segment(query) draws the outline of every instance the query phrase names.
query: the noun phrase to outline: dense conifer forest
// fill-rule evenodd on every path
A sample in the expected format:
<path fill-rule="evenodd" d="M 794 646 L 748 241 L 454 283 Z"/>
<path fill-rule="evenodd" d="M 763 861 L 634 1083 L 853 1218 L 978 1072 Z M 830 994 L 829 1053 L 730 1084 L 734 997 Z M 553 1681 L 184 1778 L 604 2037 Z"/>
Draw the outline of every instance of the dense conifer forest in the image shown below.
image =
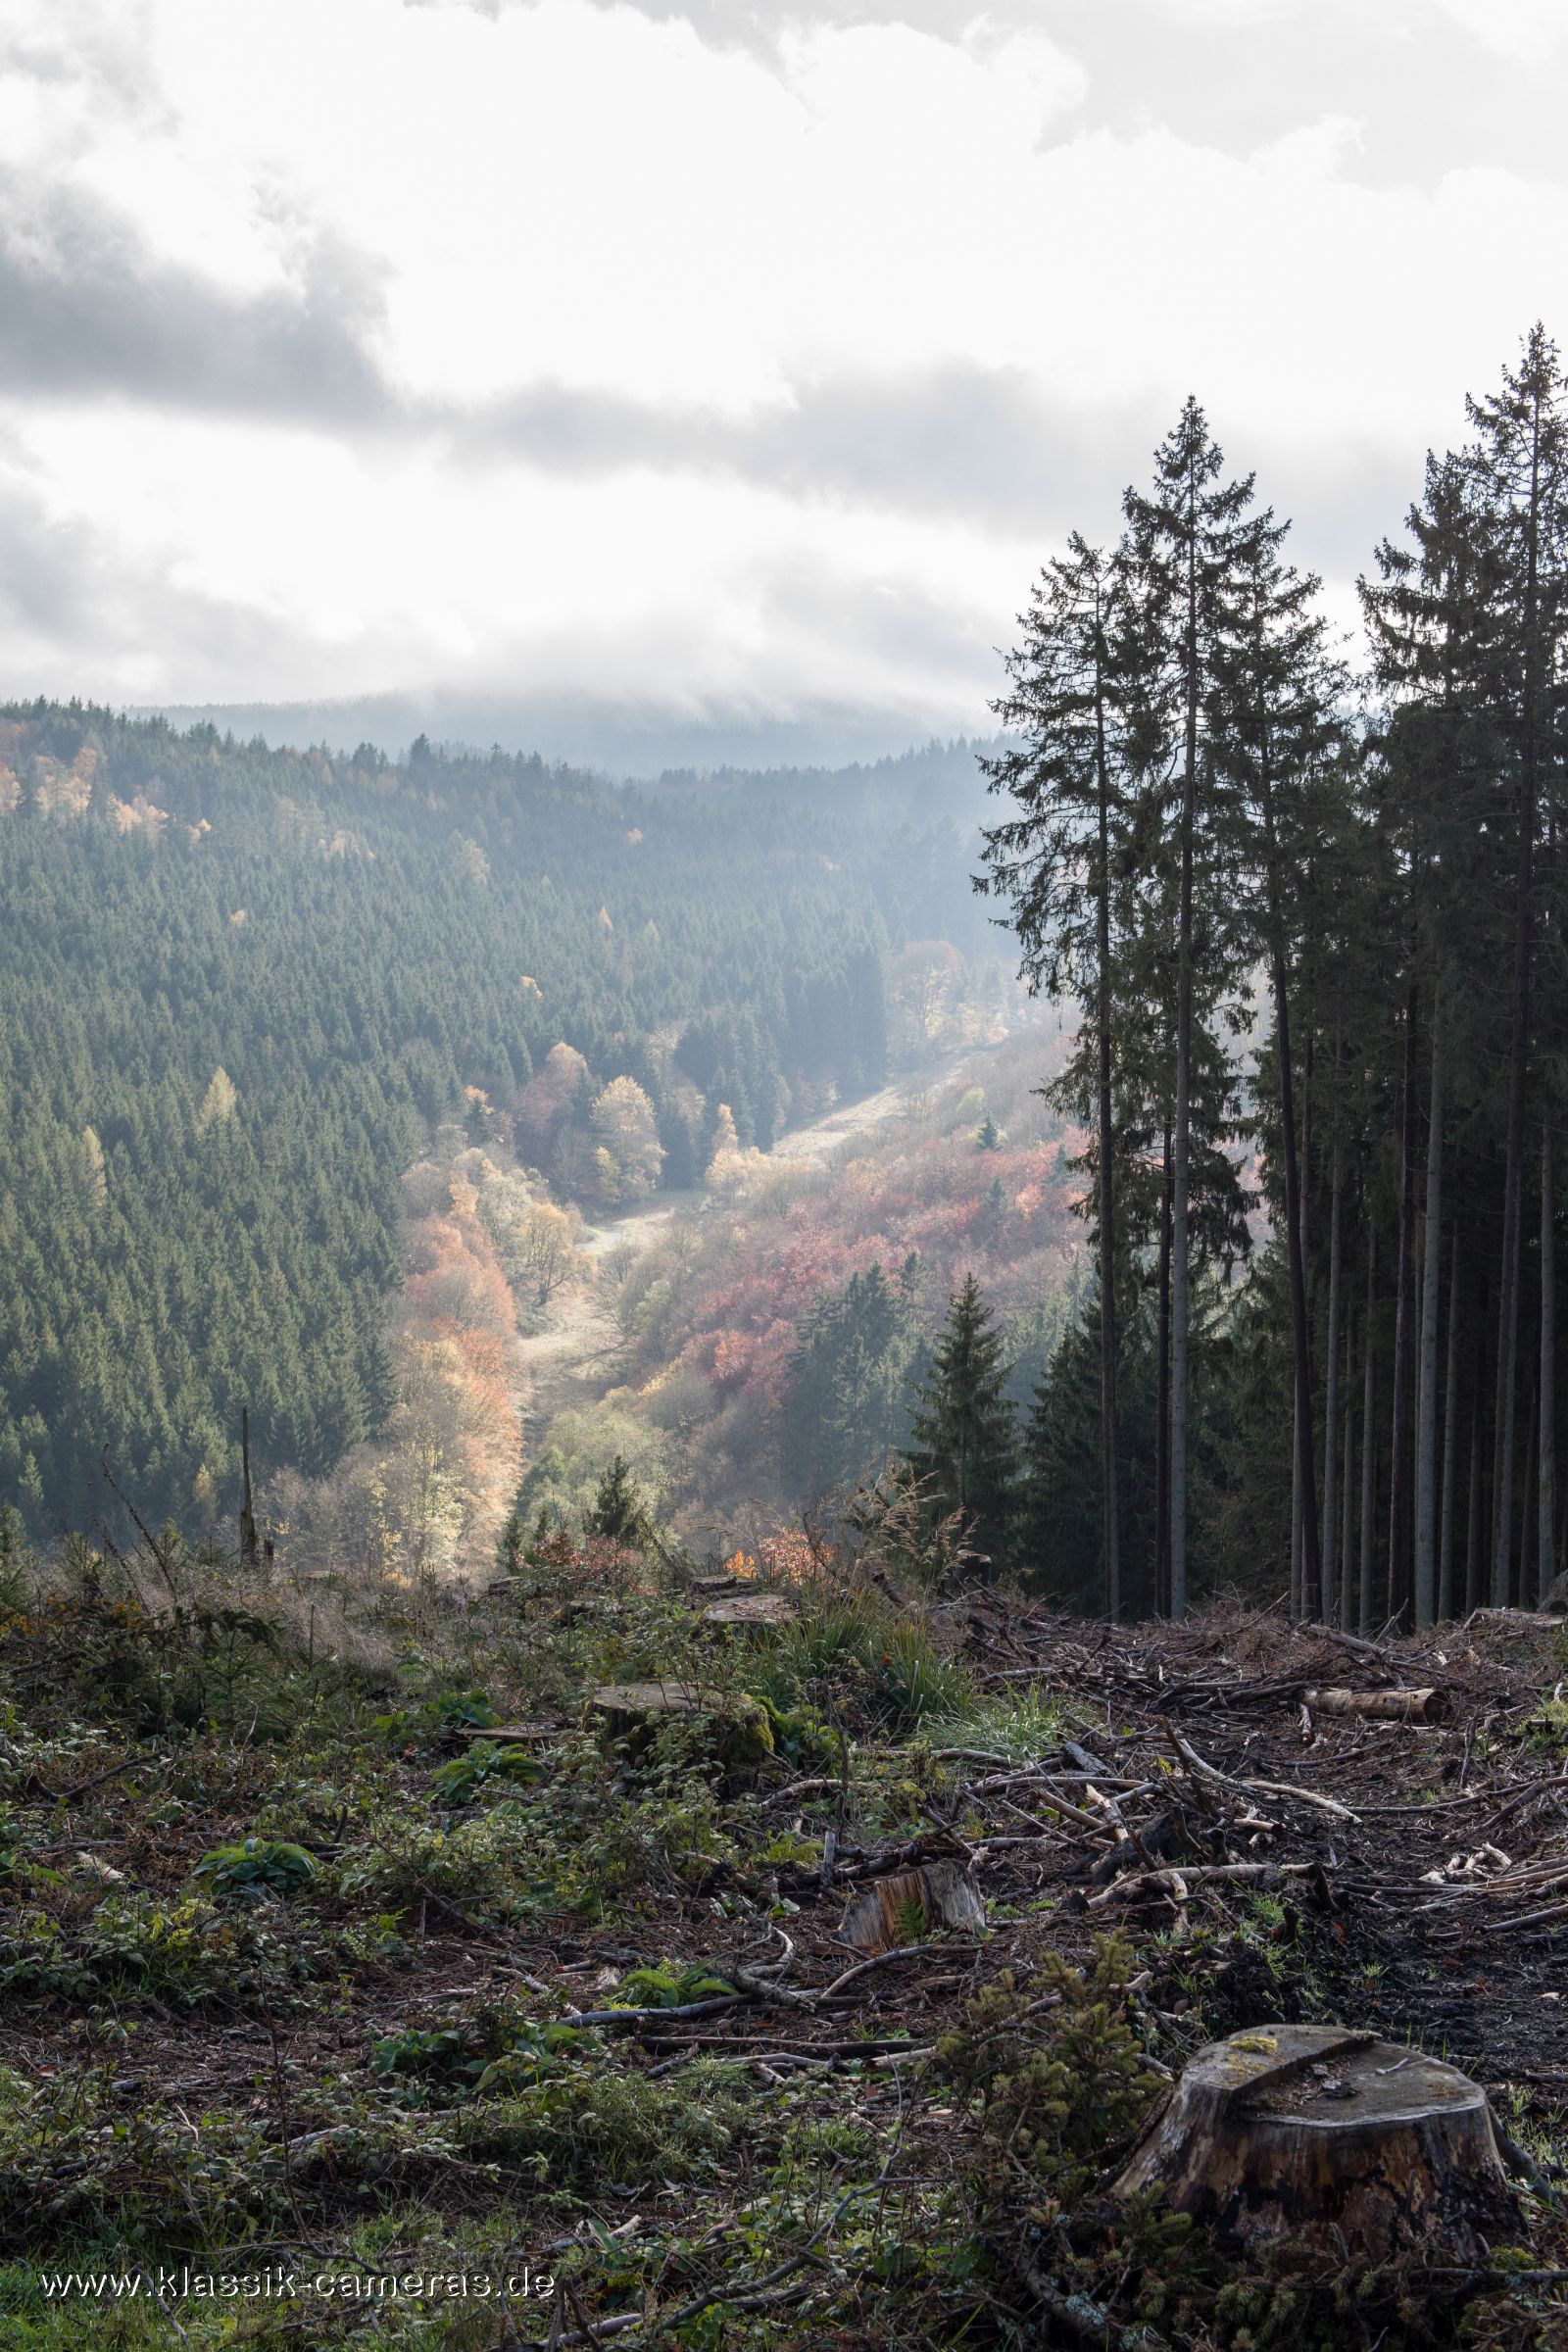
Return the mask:
<path fill-rule="evenodd" d="M 790 1117 L 881 1081 L 888 1058 L 882 973 L 890 945 L 930 925 L 933 886 L 962 906 L 962 861 L 950 828 L 897 830 L 871 859 L 855 818 L 787 795 L 648 796 L 526 759 L 439 754 L 421 741 L 396 765 L 367 746 L 348 760 L 44 704 L 10 710 L 0 729 L 0 1489 L 39 1535 L 90 1524 L 105 1505 L 104 1458 L 145 1514 L 185 1514 L 233 1486 L 241 1408 L 268 1462 L 324 1470 L 386 1412 L 382 1302 L 398 1276 L 399 1180 L 435 1125 L 460 1120 L 476 1143 L 502 1133 L 567 1197 L 600 1198 L 632 1175 L 598 1158 L 618 1104 L 654 1121 L 635 1179 L 689 1185 L 710 1156 L 722 1104 L 742 1146 L 766 1149 Z"/>
<path fill-rule="evenodd" d="M 1468 437 L 1429 462 L 1403 524 L 1374 550 L 1361 582 L 1365 656 L 1335 643 L 1315 580 L 1291 564 L 1288 528 L 1251 476 L 1232 477 L 1196 400 L 1157 449 L 1151 488 L 1126 491 L 1122 538 L 1102 551 L 1076 537 L 1037 583 L 996 712 L 1015 740 L 988 764 L 1003 810 L 987 835 L 984 882 L 1016 924 L 1026 968 L 1043 992 L 1082 1005 L 1076 1050 L 1054 1099 L 1083 1122 L 1099 1282 L 1097 1499 L 1057 1493 L 1070 1525 L 1093 1526 L 1101 1605 L 1185 1613 L 1197 1553 L 1282 1563 L 1296 1615 L 1421 1627 L 1481 1602 L 1530 1602 L 1560 1565 L 1561 1299 L 1555 1277 L 1568 1040 L 1560 843 L 1568 817 L 1568 396 L 1556 348 L 1537 326 L 1494 393 L 1467 402 Z M 1117 1455 L 1126 1402 L 1154 1389 L 1153 1475 L 1131 1484 Z M 1227 1396 L 1220 1476 L 1195 1446 L 1194 1398 L 1218 1373 Z M 1253 1170 L 1267 1221 L 1250 1217 Z"/>

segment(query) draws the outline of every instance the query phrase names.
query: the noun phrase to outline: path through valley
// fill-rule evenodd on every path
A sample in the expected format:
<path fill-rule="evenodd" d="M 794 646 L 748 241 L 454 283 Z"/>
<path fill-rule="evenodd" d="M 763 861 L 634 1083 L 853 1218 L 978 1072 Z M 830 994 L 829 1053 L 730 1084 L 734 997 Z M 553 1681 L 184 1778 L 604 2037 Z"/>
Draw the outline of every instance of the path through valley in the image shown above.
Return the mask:
<path fill-rule="evenodd" d="M 590 1280 L 559 1295 L 552 1302 L 546 1328 L 519 1341 L 520 1367 L 526 1392 L 524 1418 L 531 1452 L 558 1412 L 598 1402 L 614 1382 L 622 1337 L 609 1298 L 609 1285 Z M 913 1100 L 983 1056 L 987 1049 L 978 1047 L 904 1076 L 859 1102 L 840 1106 L 779 1139 L 768 1158 L 771 1167 L 802 1167 L 823 1160 L 902 1114 Z M 589 1259 L 600 1262 L 624 1251 L 637 1256 L 680 1223 L 722 1211 L 706 1205 L 709 1197 L 699 1192 L 664 1195 L 595 1229 L 584 1247 Z"/>

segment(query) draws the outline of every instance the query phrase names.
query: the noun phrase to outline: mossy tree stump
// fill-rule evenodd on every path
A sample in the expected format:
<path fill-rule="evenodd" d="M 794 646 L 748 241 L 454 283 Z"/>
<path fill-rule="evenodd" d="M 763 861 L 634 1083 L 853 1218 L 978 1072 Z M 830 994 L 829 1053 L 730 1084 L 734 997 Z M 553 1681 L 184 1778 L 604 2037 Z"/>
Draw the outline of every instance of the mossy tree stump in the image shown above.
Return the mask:
<path fill-rule="evenodd" d="M 1483 2088 L 1457 2070 L 1424 2054 L 1340 2028 L 1285 2025 L 1238 2034 L 1199 2051 L 1149 2127 L 1110 2193 L 1116 2201 L 1159 2189 L 1169 2204 L 1236 2241 L 1291 2236 L 1382 2260 L 1403 2246 L 1438 2247 L 1466 2263 L 1518 2219 Z"/>
<path fill-rule="evenodd" d="M 634 1756 L 642 1753 L 663 1724 L 684 1721 L 698 1727 L 700 1740 L 727 1770 L 760 1764 L 773 1750 L 771 1726 L 765 1708 L 748 1694 L 724 1692 L 679 1679 L 662 1679 L 600 1687 L 588 1695 L 588 1719 L 598 1723 L 607 1739 Z"/>

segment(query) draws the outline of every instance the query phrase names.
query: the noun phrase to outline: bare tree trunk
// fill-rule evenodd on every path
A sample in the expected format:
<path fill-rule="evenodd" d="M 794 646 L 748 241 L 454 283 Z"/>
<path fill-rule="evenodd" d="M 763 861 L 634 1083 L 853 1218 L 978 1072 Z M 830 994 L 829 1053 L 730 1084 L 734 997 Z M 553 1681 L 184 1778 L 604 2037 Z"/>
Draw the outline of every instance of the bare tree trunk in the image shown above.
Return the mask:
<path fill-rule="evenodd" d="M 1200 691 L 1196 476 L 1190 476 L 1191 526 L 1187 546 L 1186 720 L 1180 854 L 1175 1119 L 1173 1141 L 1172 1318 L 1169 1473 L 1170 1494 L 1170 1613 L 1173 1621 L 1184 1621 L 1188 1605 L 1188 1538 L 1187 1519 L 1190 1302 L 1190 1143 L 1192 1028 L 1194 1005 L 1194 875 Z"/>
<path fill-rule="evenodd" d="M 1157 1402 L 1155 1436 L 1155 1571 L 1156 1613 L 1164 1618 L 1170 1616 L 1170 1494 L 1168 1469 L 1172 1165 L 1172 1135 L 1168 1121 L 1163 1138 L 1158 1282 L 1157 1370 Z"/>
<path fill-rule="evenodd" d="M 1387 1610 L 1390 1621 L 1402 1622 L 1407 1615 L 1410 1526 L 1410 1407 L 1412 1318 L 1412 1257 L 1414 1211 L 1414 1152 L 1416 1035 L 1416 993 L 1413 985 L 1406 1000 L 1401 1128 L 1401 1184 L 1398 1222 L 1396 1319 L 1392 1414 Z"/>
<path fill-rule="evenodd" d="M 1521 1502 L 1520 1572 L 1519 1588 L 1520 1607 L 1527 1606 L 1534 1591 L 1533 1574 L 1535 1569 L 1537 1515 L 1534 1508 L 1537 1460 L 1537 1442 L 1539 1399 L 1533 1383 L 1527 1421 L 1527 1449 Z"/>
<path fill-rule="evenodd" d="M 1293 1626 L 1302 1622 L 1302 1554 L 1303 1521 L 1301 1490 L 1299 1425 L 1300 1407 L 1298 1396 L 1293 1398 L 1292 1482 L 1289 1604 L 1290 1620 Z"/>
<path fill-rule="evenodd" d="M 1307 1313 L 1300 1172 L 1296 1124 L 1289 1001 L 1284 954 L 1276 944 L 1272 959 L 1276 1015 L 1292 1323 L 1294 1378 L 1293 1619 L 1317 1617 L 1320 1605 L 1321 1568 L 1311 1420 L 1310 1334 Z"/>
<path fill-rule="evenodd" d="M 1190 1298 L 1190 1242 L 1189 1223 L 1191 1038 L 1193 1004 L 1192 940 L 1194 785 L 1190 760 L 1182 828 L 1176 1089 L 1172 1179 L 1171 1356 L 1169 1427 L 1169 1489 L 1170 1616 L 1175 1623 L 1186 1620 L 1188 1601 L 1187 1508 Z"/>
<path fill-rule="evenodd" d="M 1553 1140 L 1549 1124 L 1544 1133 L 1542 1166 L 1540 1398 L 1538 1542 L 1540 1595 L 1544 1599 L 1555 1574 L 1555 1297 L 1554 1172 Z"/>
<path fill-rule="evenodd" d="M 1467 1503 L 1466 1612 L 1481 1606 L 1487 1585 L 1485 1548 L 1484 1473 L 1486 1454 L 1485 1410 L 1485 1342 L 1488 1300 L 1485 1284 L 1477 1315 L 1475 1357 L 1473 1366 L 1470 1479 Z"/>
<path fill-rule="evenodd" d="M 1444 1427 L 1438 1615 L 1441 1623 L 1451 1619 L 1454 1612 L 1453 1577 L 1457 1472 L 1457 1399 L 1459 1381 L 1460 1241 L 1456 1230 L 1452 1242 Z"/>
<path fill-rule="evenodd" d="M 1373 1632 L 1373 1552 L 1376 1482 L 1374 1316 L 1375 1310 L 1375 1227 L 1368 1216 L 1367 1295 L 1364 1339 L 1361 1513 L 1358 1612 L 1358 1629 L 1364 1638 Z"/>
<path fill-rule="evenodd" d="M 1352 1316 L 1345 1309 L 1345 1475 L 1339 1485 L 1345 1489 L 1344 1518 L 1340 1533 L 1340 1612 L 1336 1621 L 1339 1625 L 1349 1625 L 1354 1589 L 1349 1581 L 1356 1565 L 1356 1505 L 1354 1501 L 1354 1452 L 1356 1448 L 1356 1400 L 1351 1390 L 1351 1355 L 1349 1351 L 1349 1326 Z"/>
<path fill-rule="evenodd" d="M 1337 1140 L 1332 1161 L 1330 1240 L 1330 1281 L 1325 1354 L 1322 1600 L 1324 1621 L 1334 1621 L 1336 1586 L 1336 1454 L 1342 1263 L 1343 1148 Z"/>
<path fill-rule="evenodd" d="M 247 1566 L 254 1568 L 259 1562 L 259 1542 L 257 1525 L 254 1512 L 248 1427 L 248 1408 L 242 1408 L 242 1506 L 239 1526 L 241 1558 Z"/>
<path fill-rule="evenodd" d="M 1097 666 L 1097 750 L 1099 866 L 1097 898 L 1099 1148 L 1101 1316 L 1101 1385 L 1103 1532 L 1106 1612 L 1111 1624 L 1118 1622 L 1121 1603 L 1118 1499 L 1114 1216 L 1110 1026 L 1111 1006 L 1109 917 L 1108 781 L 1102 691 Z"/>
<path fill-rule="evenodd" d="M 1424 1630 L 1434 1622 L 1437 1582 L 1437 1390 L 1441 1262 L 1444 1091 L 1444 1054 L 1441 997 L 1435 990 L 1432 1028 L 1432 1056 L 1425 1211 L 1425 1239 L 1418 1396 L 1418 1425 L 1416 1454 L 1416 1520 L 1413 1590 L 1415 1629 Z"/>
<path fill-rule="evenodd" d="M 1533 448 L 1524 612 L 1525 667 L 1520 745 L 1519 820 L 1515 885 L 1512 992 L 1502 1252 L 1498 1303 L 1498 1343 L 1494 1440 L 1494 1536 L 1492 1592 L 1494 1606 L 1507 1606 L 1512 1594 L 1512 1496 L 1519 1315 L 1519 1266 L 1523 1201 L 1532 949 L 1532 905 L 1537 796 L 1537 707 L 1540 690 L 1539 591 L 1541 494 L 1541 416 L 1538 402 Z"/>

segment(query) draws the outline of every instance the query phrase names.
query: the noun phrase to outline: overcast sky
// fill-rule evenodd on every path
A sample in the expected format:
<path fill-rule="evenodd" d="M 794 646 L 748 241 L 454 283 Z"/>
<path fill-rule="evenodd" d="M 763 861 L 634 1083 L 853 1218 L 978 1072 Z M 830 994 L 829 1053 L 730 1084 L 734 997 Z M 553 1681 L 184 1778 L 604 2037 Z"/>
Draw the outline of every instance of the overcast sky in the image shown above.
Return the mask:
<path fill-rule="evenodd" d="M 1568 0 L 803 0 L 799 9 L 695 0 L 5 0 L 0 40 L 0 693 L 226 704 L 419 690 L 667 704 L 687 716 L 869 711 L 893 741 L 979 726 L 1031 574 L 1073 524 L 1101 534 L 1187 391 L 1197 391 L 1236 470 L 1253 469 L 1339 599 L 1418 485 L 1424 449 L 1461 431 L 1463 390 L 1490 384 L 1535 316 L 1568 337 Z"/>

